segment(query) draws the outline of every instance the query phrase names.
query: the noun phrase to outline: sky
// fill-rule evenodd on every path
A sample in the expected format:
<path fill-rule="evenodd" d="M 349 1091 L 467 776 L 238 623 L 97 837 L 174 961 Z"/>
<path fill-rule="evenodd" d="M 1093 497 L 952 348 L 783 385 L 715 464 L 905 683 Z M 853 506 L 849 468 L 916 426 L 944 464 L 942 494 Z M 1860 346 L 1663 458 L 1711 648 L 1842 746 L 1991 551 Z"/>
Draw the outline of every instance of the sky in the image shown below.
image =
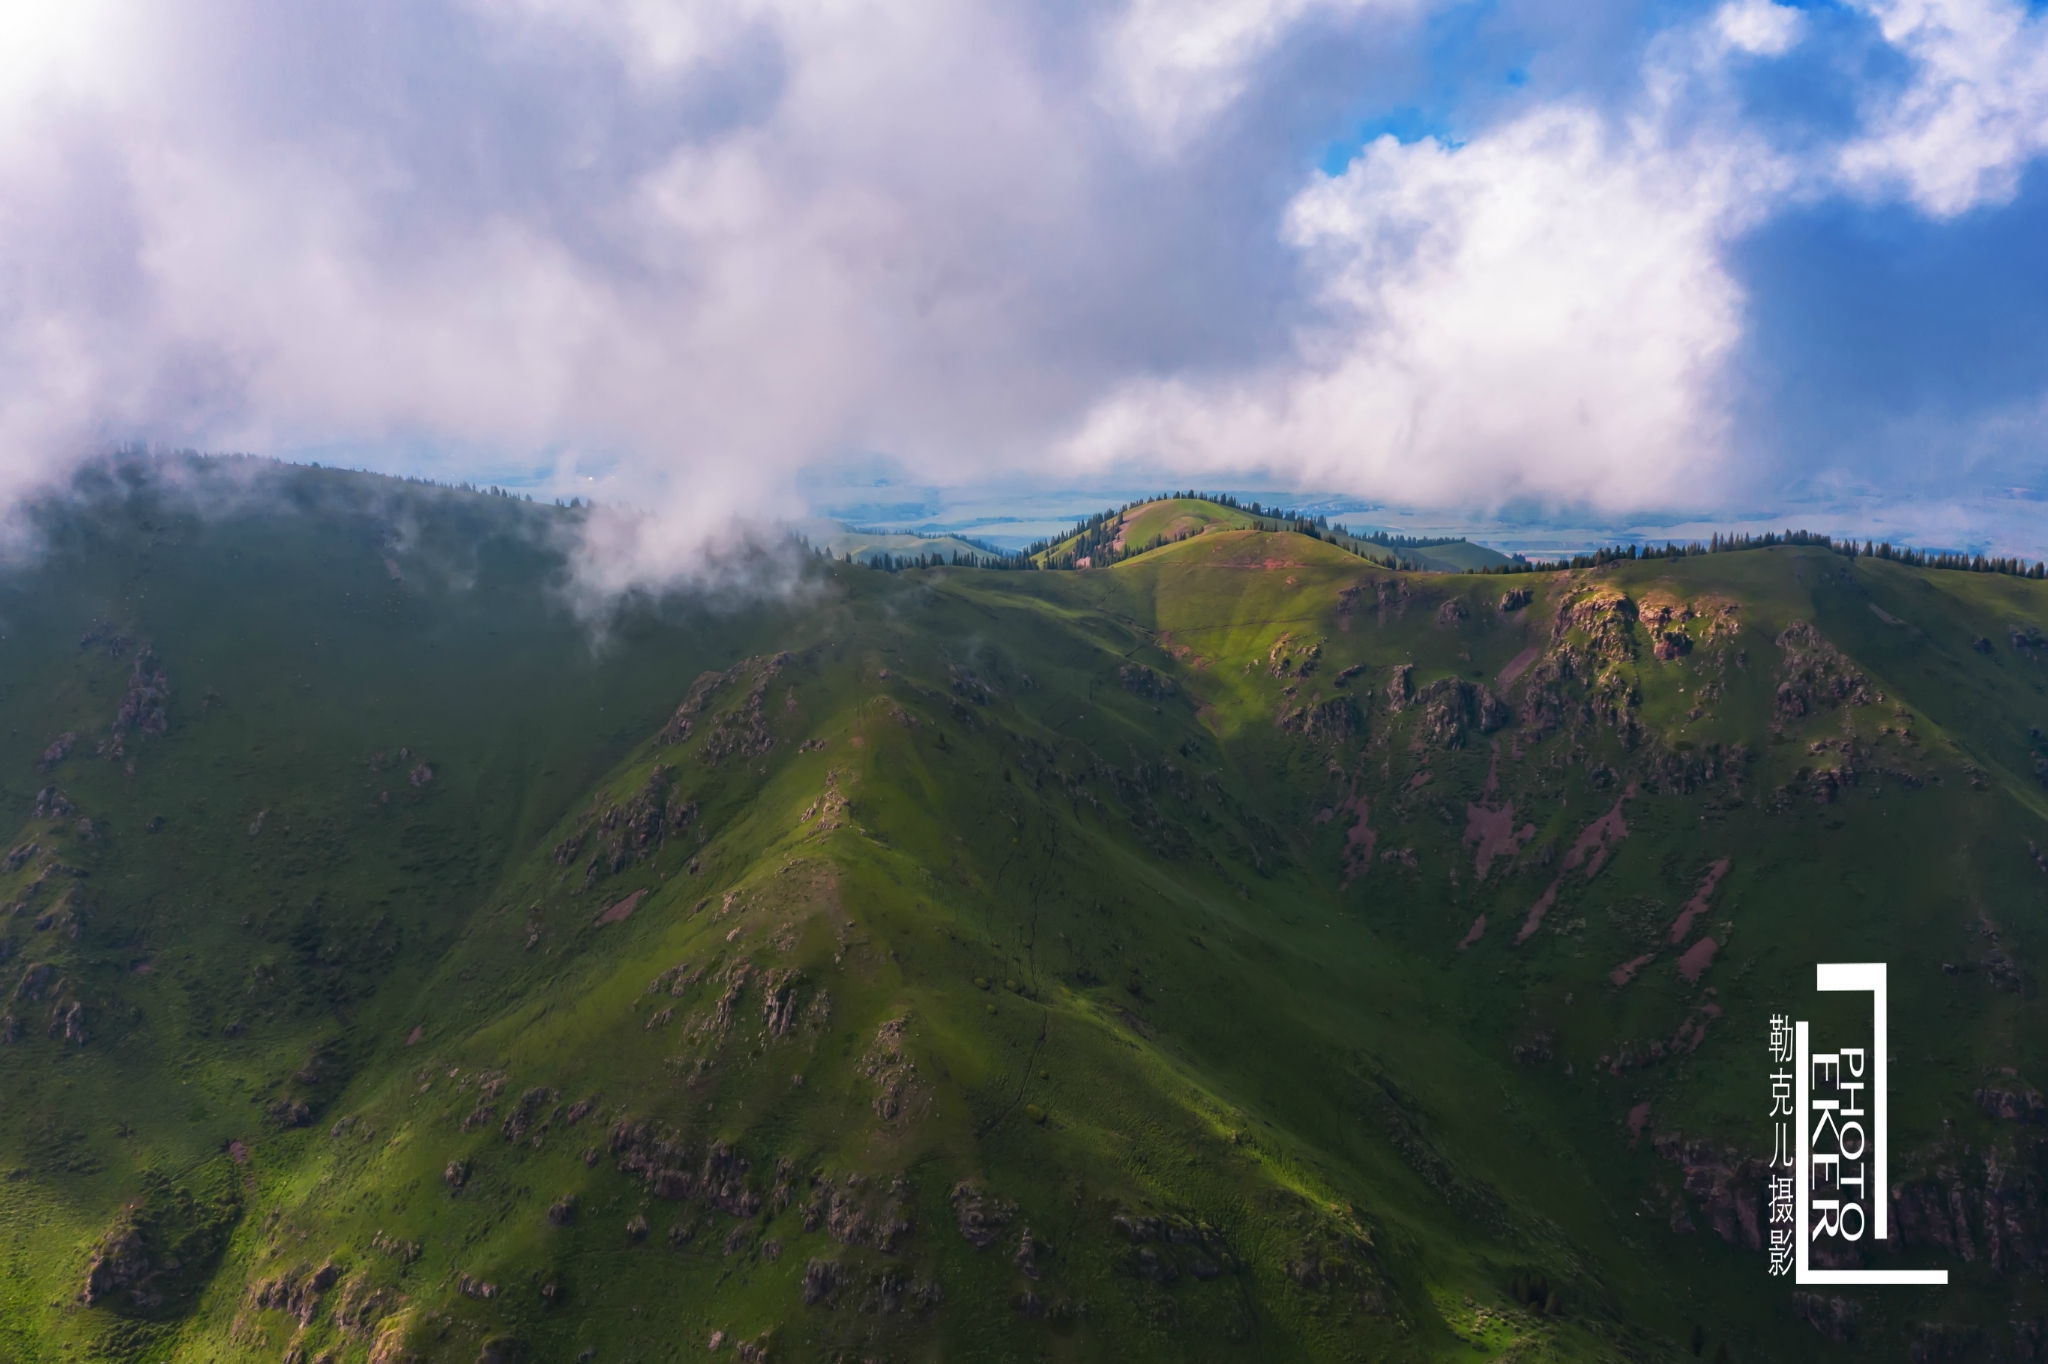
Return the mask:
<path fill-rule="evenodd" d="M 1795 524 L 1929 544 L 2048 556 L 2048 15 L 2019 0 L 1649 3 L 1632 0 L 1134 0 L 1090 5 L 751 0 L 358 0 L 347 6 L 281 6 L 248 0 L 16 0 L 0 8 L 0 505 L 19 505 L 113 445 L 237 450 L 596 498 L 612 510 L 600 572 L 621 585 L 682 573 L 732 518 L 922 504 L 955 522 L 1163 487 L 1283 489 L 1399 522 L 1608 536 L 1678 526 Z"/>

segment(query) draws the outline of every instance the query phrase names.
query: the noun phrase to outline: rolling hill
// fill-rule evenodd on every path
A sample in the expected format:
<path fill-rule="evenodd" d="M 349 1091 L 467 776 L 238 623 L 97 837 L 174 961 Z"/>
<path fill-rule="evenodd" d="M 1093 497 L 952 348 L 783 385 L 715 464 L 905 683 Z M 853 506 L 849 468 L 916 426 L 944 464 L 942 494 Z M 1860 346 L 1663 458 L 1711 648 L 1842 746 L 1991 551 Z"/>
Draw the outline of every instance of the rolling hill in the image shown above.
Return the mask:
<path fill-rule="evenodd" d="M 38 510 L 39 552 L 0 574 L 0 809 L 11 810 L 0 920 L 0 1358 L 266 1361 L 808 1359 L 2023 1359 L 2043 1341 L 2043 1021 L 2036 974 L 2048 897 L 2048 583 L 1916 567 L 1804 545 L 1508 576 L 1395 573 L 1317 537 L 1246 529 L 1155 503 L 1133 520 L 1166 544 L 1099 572 L 876 571 L 812 558 L 765 596 L 626 602 L 600 623 L 573 614 L 567 555 L 582 513 L 396 480 L 235 460 L 116 465 Z M 1893 1242 L 1866 1263 L 1949 1268 L 1951 1287 L 1799 1292 L 1767 1274 L 1762 1243 L 1769 1016 L 1809 1008 L 1815 960 L 1891 962 Z"/>
<path fill-rule="evenodd" d="M 1081 522 L 1074 532 L 1029 554 L 1032 563 L 1043 568 L 1104 568 L 1211 531 L 1252 530 L 1299 533 L 1317 538 L 1380 566 L 1405 570 L 1466 573 L 1506 567 L 1512 562 L 1505 554 L 1460 538 L 1379 540 L 1272 509 L 1255 511 L 1230 501 L 1194 495 L 1159 498 L 1100 513 Z"/>

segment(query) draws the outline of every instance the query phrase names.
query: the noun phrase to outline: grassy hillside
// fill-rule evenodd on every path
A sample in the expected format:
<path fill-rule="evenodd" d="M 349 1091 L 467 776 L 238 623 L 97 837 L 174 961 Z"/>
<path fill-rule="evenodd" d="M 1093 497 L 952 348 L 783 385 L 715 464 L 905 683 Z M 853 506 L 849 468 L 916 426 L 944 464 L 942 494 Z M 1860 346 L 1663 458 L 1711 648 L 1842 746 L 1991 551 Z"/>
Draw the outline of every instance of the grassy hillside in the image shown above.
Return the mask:
<path fill-rule="evenodd" d="M 1168 497 L 1132 505 L 1121 512 L 1109 511 L 1082 523 L 1075 533 L 1044 547 L 1030 557 L 1041 567 L 1106 567 L 1211 531 L 1244 530 L 1283 531 L 1296 527 L 1274 510 L 1258 516 L 1247 509 L 1199 497 Z M 1461 539 L 1405 541 L 1388 546 L 1333 526 L 1311 527 L 1304 520 L 1300 529 L 1380 566 L 1435 572 L 1471 573 L 1509 564 L 1507 555 Z"/>
<path fill-rule="evenodd" d="M 19 820 L 0 889 L 0 1087 L 0 1359 L 883 1359 L 1811 1359 L 2020 1357 L 2043 1315 L 2038 954 L 2048 898 L 2045 585 L 1788 548 L 1509 577 L 1394 574 L 1311 537 L 1218 527 L 1097 573 L 871 572 L 812 561 L 798 591 L 723 609 L 684 597 L 633 607 L 595 633 L 566 610 L 563 550 L 578 513 L 360 476 L 214 463 L 132 470 L 46 512 L 44 552 L 0 578 L 0 798 Z M 1892 962 L 1893 1172 L 1904 1235 L 1867 1262 L 1950 1267 L 1954 1287 L 1793 1296 L 1749 1240 L 1768 1149 L 1765 1019 L 1809 1007 L 1814 959 Z"/>

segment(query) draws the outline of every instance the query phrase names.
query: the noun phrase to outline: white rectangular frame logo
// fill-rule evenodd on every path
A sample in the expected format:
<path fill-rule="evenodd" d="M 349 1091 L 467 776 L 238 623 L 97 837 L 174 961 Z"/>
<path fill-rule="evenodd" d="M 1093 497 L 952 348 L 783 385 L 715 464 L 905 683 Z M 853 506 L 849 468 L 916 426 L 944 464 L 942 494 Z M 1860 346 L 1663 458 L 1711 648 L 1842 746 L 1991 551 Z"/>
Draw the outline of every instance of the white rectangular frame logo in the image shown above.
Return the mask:
<path fill-rule="evenodd" d="M 1810 1266 L 1811 1174 L 1811 1047 L 1809 1022 L 1795 1023 L 1796 1097 L 1796 1283 L 1803 1285 L 1947 1285 L 1947 1270 L 1872 1270 L 1814 1269 Z M 1888 1241 L 1889 1170 L 1888 1163 L 1887 963 L 1824 963 L 1816 965 L 1816 989 L 1825 992 L 1869 991 L 1872 995 L 1873 1027 L 1872 1072 L 1874 1137 L 1873 1240 Z"/>

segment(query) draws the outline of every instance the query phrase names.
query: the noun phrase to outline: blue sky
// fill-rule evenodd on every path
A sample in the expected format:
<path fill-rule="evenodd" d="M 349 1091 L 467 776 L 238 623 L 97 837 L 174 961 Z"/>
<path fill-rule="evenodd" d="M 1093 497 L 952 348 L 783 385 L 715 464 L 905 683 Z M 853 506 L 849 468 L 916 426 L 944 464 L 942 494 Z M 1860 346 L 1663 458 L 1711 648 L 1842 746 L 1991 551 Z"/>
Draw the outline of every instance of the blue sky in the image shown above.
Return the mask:
<path fill-rule="evenodd" d="M 1389 519 L 1521 538 L 1629 535 L 1707 524 L 1781 524 L 2048 556 L 2039 496 L 2048 492 L 2048 21 L 2021 0 L 1645 3 L 1622 0 L 1134 0 L 1108 5 L 664 4 L 656 0 L 389 0 L 282 10 L 250 0 L 75 0 L 0 13 L 0 496 L 16 502 L 117 441 L 231 448 L 597 496 L 627 512 L 608 571 L 624 582 L 680 571 L 733 516 L 858 508 L 875 476 L 968 521 L 993 504 L 1051 510 L 1158 486 L 1282 489 L 1388 509 Z"/>

